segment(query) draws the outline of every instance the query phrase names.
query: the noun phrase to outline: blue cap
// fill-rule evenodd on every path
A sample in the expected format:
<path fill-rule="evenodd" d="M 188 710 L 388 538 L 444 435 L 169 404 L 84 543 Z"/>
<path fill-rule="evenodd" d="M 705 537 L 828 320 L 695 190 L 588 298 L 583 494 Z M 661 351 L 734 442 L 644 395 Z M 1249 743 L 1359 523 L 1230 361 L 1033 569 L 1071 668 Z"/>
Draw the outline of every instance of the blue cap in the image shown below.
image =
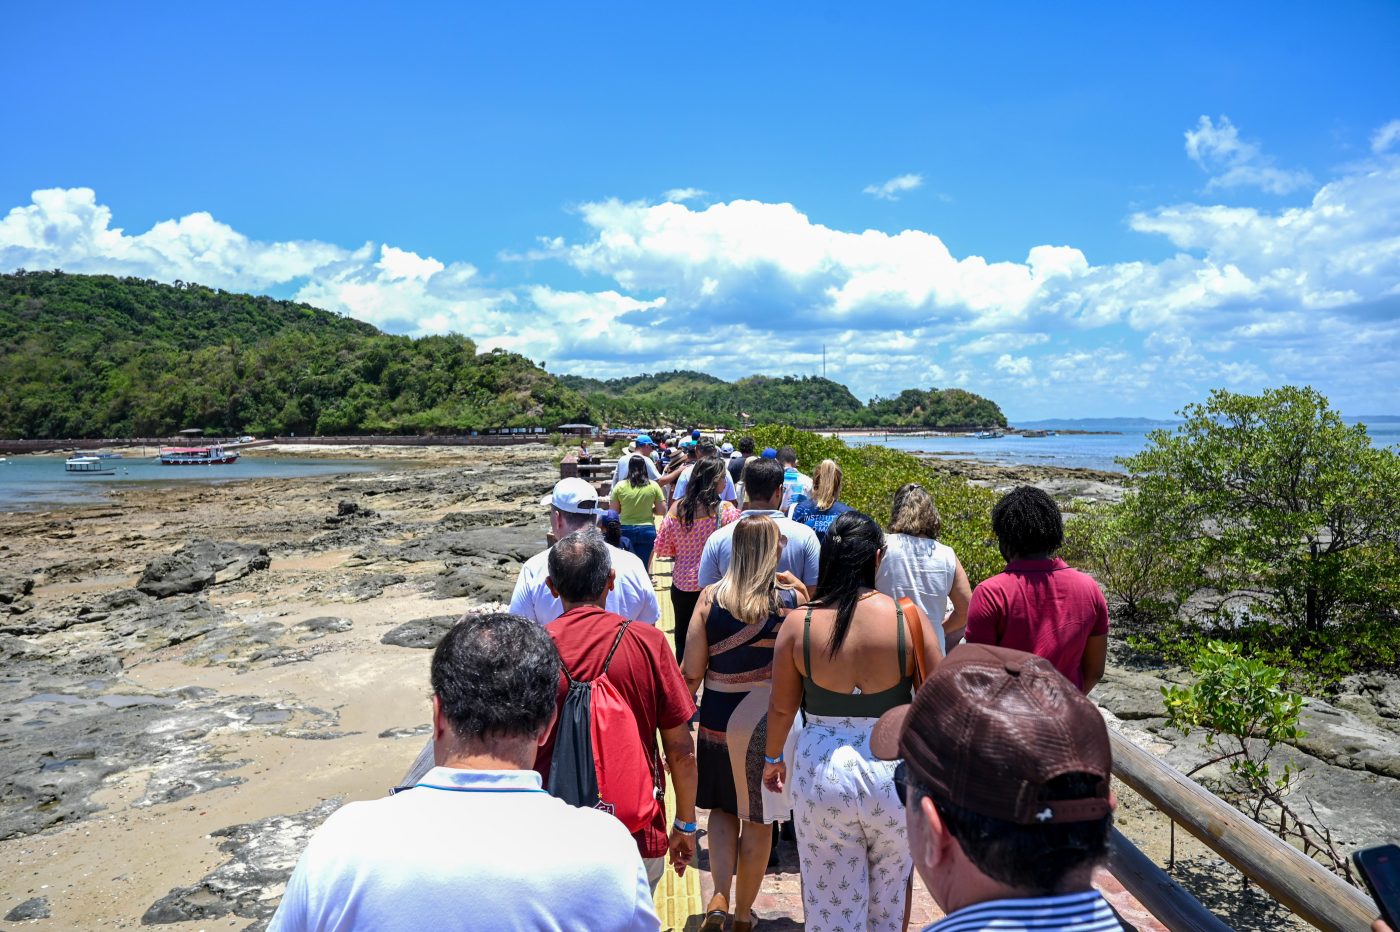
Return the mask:
<path fill-rule="evenodd" d="M 768 447 L 762 451 L 761 458 L 770 459 L 777 459 L 778 453 L 775 448 Z"/>
<path fill-rule="evenodd" d="M 699 440 L 701 437 L 701 431 L 698 429 L 693 429 L 691 432 L 692 439 Z"/>
<path fill-rule="evenodd" d="M 653 446 L 655 445 L 651 437 L 646 434 L 642 434 L 636 437 L 635 442 L 637 446 L 647 445 L 648 446 Z"/>

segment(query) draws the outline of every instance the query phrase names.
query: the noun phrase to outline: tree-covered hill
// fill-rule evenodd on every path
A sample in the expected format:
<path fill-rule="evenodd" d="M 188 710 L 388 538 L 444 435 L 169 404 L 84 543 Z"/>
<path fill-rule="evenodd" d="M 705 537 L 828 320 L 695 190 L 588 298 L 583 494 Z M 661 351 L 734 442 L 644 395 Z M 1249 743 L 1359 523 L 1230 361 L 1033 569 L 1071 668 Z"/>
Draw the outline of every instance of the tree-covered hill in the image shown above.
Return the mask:
<path fill-rule="evenodd" d="M 302 304 L 184 284 L 49 272 L 0 275 L 0 435 L 11 437 L 163 436 L 190 426 L 217 433 L 404 433 L 456 431 L 503 425 L 552 425 L 588 416 L 582 397 L 522 356 L 503 352 L 478 353 L 471 340 L 456 335 L 415 339 L 384 334 L 372 326 Z"/>
<path fill-rule="evenodd" d="M 520 355 L 497 350 L 479 354 L 472 340 L 456 335 L 413 338 L 384 334 L 372 326 L 303 304 L 186 284 L 57 272 L 20 272 L 0 276 L 0 436 L 10 438 L 165 436 L 189 426 L 220 434 L 337 434 L 454 432 L 500 426 L 554 426 L 569 421 L 638 426 L 739 425 L 743 419 L 805 427 L 1005 425 L 1005 418 L 994 402 L 960 390 L 914 390 L 864 406 L 844 385 L 824 378 L 756 375 L 730 383 L 704 373 L 684 370 L 599 381 L 575 376 L 555 377 Z"/>

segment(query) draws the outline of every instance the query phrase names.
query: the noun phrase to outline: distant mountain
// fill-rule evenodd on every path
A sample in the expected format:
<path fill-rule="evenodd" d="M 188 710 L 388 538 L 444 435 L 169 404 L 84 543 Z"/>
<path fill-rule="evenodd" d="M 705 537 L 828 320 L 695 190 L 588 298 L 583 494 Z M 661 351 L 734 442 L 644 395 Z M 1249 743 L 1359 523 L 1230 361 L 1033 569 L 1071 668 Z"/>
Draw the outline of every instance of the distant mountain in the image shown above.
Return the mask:
<path fill-rule="evenodd" d="M 1069 430 L 1130 430 L 1164 428 L 1179 424 L 1180 420 L 1136 417 L 1114 417 L 1110 418 L 1061 418 L 1021 421 L 1016 421 L 1015 426 L 1019 428 Z"/>

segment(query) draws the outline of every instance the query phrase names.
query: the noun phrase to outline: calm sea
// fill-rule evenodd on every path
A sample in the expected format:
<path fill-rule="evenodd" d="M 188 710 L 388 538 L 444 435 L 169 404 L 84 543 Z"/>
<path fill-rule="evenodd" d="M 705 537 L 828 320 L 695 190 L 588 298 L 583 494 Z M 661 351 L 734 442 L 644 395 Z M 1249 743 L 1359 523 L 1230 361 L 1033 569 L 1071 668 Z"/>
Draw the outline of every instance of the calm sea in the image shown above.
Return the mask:
<path fill-rule="evenodd" d="M 116 485 L 132 483 L 163 485 L 195 483 L 218 484 L 258 478 L 287 478 L 372 471 L 384 467 L 372 461 L 254 455 L 245 455 L 235 463 L 224 465 L 176 467 L 160 465 L 154 457 L 131 457 L 107 460 L 115 474 L 106 477 L 66 473 L 63 456 L 10 456 L 0 464 L 0 511 L 24 511 L 71 504 L 99 504 L 109 499 L 109 491 Z"/>
<path fill-rule="evenodd" d="M 923 451 L 940 457 L 975 459 L 1010 465 L 1045 465 L 1125 472 L 1115 459 L 1136 454 L 1146 446 L 1148 433 L 1157 427 L 1116 427 L 1119 433 L 1097 434 L 1058 434 L 1052 437 L 1032 438 L 1011 435 L 998 439 L 974 439 L 966 437 L 905 437 L 896 435 L 869 438 L 847 437 L 846 442 L 853 445 L 876 443 L 907 451 Z M 1375 446 L 1400 446 L 1400 422 L 1368 423 L 1368 431 Z M 1093 430 L 1092 424 L 1086 424 L 1080 429 Z M 1170 429 L 1170 425 L 1158 425 L 1163 429 Z"/>

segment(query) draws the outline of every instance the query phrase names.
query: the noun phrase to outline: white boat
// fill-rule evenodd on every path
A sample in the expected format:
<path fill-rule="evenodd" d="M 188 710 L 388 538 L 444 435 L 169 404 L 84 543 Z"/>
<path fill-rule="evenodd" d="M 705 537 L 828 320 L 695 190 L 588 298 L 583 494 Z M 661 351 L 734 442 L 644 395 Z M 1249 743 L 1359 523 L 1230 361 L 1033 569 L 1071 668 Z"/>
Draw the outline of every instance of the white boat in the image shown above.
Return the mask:
<path fill-rule="evenodd" d="M 65 460 L 65 472 L 86 475 L 115 475 L 115 470 L 102 458 L 95 456 L 74 456 Z"/>

